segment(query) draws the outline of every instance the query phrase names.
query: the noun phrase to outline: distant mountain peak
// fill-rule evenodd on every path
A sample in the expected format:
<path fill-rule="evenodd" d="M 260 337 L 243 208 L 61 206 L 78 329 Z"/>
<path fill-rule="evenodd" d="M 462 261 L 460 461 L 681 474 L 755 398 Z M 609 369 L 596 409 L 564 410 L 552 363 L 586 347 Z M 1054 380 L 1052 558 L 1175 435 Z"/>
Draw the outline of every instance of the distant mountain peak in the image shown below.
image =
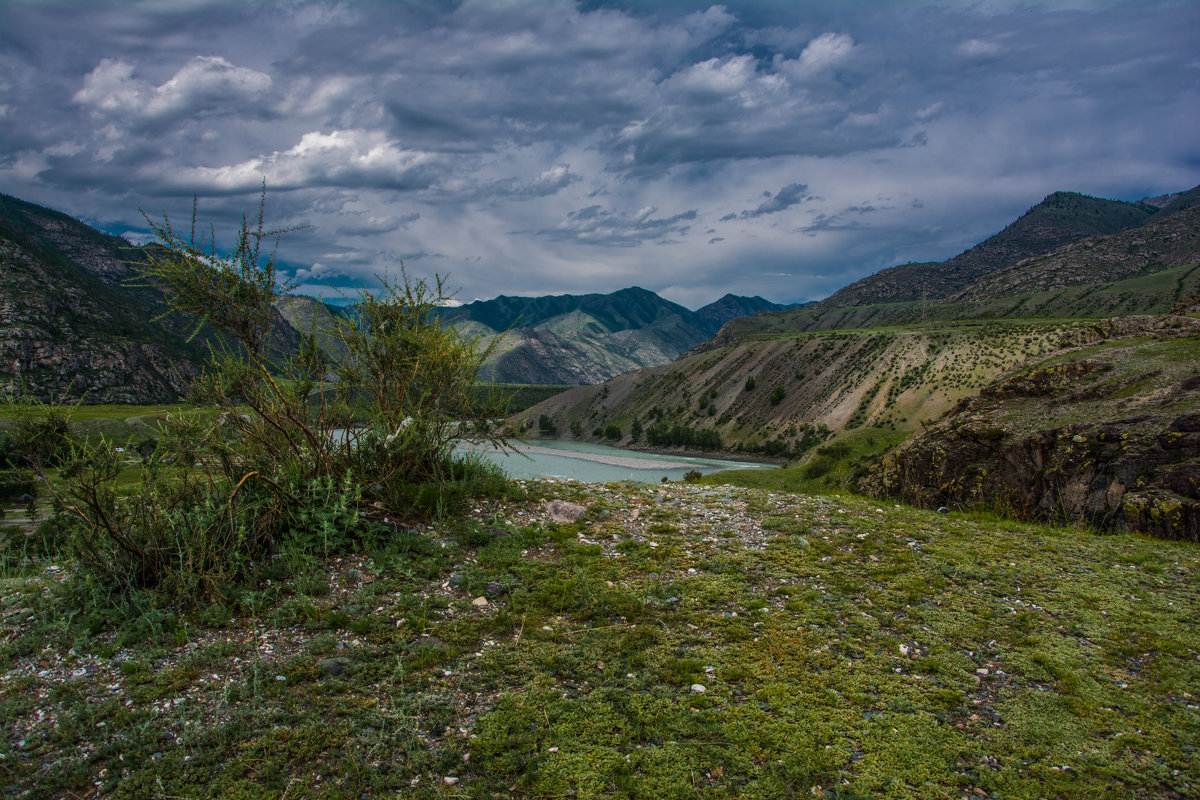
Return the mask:
<path fill-rule="evenodd" d="M 823 308 L 848 307 L 886 303 L 941 299 L 960 291 L 981 278 L 1029 258 L 1046 255 L 1064 246 L 1091 236 L 1115 233 L 1145 224 L 1157 211 L 1149 205 L 1098 198 L 1070 191 L 1057 191 L 1048 195 L 999 232 L 947 261 L 911 263 L 882 270 L 845 287 L 820 303 Z"/>
<path fill-rule="evenodd" d="M 640 286 L 630 286 L 607 294 L 551 295 L 536 297 L 501 296 L 439 311 L 441 318 L 484 336 L 504 334 L 498 342 L 498 351 L 486 369 L 497 381 L 532 383 L 596 383 L 631 369 L 668 363 L 715 334 L 725 322 L 739 316 L 789 308 L 758 297 L 748 298 L 729 293 L 695 312 Z"/>

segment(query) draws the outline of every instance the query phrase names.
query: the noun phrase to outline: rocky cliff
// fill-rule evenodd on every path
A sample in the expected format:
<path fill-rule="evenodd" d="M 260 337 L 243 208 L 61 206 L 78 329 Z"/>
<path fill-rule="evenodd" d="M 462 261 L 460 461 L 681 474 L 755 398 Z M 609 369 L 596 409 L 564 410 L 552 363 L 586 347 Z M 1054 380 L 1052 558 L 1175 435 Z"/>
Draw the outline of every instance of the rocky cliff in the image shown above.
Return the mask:
<path fill-rule="evenodd" d="M 68 402 L 145 404 L 175 401 L 182 396 L 208 356 L 208 345 L 217 335 L 204 328 L 193 338 L 195 322 L 169 313 L 160 293 L 139 281 L 136 266 L 145 261 L 148 248 L 134 246 L 122 238 L 107 235 L 61 213 L 0 194 L 0 391 Z M 270 347 L 277 359 L 296 351 L 300 339 L 296 331 L 276 309 Z"/>
<path fill-rule="evenodd" d="M 896 497 L 924 507 L 988 507 L 1025 519 L 1088 524 L 1103 530 L 1135 530 L 1166 538 L 1200 541 L 1200 320 L 1190 317 L 1166 316 L 1110 320 L 1072 333 L 1064 339 L 1065 350 L 1006 377 L 964 401 L 934 425 L 903 443 L 864 479 L 861 488 L 879 497 Z"/>

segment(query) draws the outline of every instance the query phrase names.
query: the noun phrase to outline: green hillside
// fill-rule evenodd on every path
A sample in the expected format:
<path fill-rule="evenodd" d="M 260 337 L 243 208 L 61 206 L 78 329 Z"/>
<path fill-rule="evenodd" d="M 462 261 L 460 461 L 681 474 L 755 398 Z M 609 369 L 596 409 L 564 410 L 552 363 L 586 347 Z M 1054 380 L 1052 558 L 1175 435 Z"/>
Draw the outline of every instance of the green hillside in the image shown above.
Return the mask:
<path fill-rule="evenodd" d="M 1120 315 L 1165 313 L 1200 290 L 1200 266 L 1194 261 L 1182 266 L 1112 282 L 1091 282 L 1021 294 L 1002 294 L 994 298 L 961 301 L 890 303 L 845 307 L 813 307 L 736 319 L 700 349 L 710 349 L 749 336 L 770 336 L 805 331 L 834 331 L 953 322 L 957 320 L 1094 319 Z"/>

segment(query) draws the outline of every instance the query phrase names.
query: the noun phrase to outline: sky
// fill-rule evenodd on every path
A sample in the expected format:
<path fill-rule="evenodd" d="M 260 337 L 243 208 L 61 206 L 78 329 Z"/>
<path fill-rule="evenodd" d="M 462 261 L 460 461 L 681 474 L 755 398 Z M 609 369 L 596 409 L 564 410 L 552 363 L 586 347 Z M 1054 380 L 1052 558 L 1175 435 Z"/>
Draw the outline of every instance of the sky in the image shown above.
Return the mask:
<path fill-rule="evenodd" d="M 186 224 L 196 200 L 200 220 L 227 242 L 242 214 L 254 214 L 265 180 L 267 224 L 309 227 L 282 237 L 278 252 L 285 276 L 313 295 L 378 285 L 377 275 L 403 268 L 416 277 L 447 276 L 460 301 L 497 296 L 605 292 L 637 284 L 693 309 L 730 292 L 783 302 L 820 298 L 861 277 L 896 263 L 950 258 L 994 233 L 1057 189 L 1128 201 L 1188 189 L 1200 183 L 1200 2 L 1151 0 L 820 2 L 534 2 L 227 2 L 215 0 L 67 1 L 0 0 L 0 192 L 57 209 L 140 244 L 150 236 L 143 214 Z"/>

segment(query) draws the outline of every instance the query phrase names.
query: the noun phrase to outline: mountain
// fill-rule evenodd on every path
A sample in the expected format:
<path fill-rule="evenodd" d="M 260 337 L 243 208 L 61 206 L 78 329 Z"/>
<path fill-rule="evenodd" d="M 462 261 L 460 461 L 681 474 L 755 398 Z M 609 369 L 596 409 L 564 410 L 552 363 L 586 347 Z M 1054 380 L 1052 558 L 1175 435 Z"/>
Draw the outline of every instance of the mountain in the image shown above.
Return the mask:
<path fill-rule="evenodd" d="M 0 384 L 10 393 L 30 392 L 40 399 L 86 400 L 97 403 L 140 403 L 172 401 L 183 394 L 203 355 L 201 342 L 188 343 L 177 321 L 154 321 L 165 309 L 154 290 L 125 285 L 135 276 L 130 263 L 142 259 L 142 252 L 124 240 L 101 233 L 60 213 L 0 194 Z"/>
<path fill-rule="evenodd" d="M 178 400 L 207 358 L 207 342 L 216 335 L 207 329 L 193 339 L 188 321 L 167 312 L 162 296 L 153 288 L 138 285 L 136 264 L 145 260 L 148 249 L 100 232 L 64 214 L 0 194 L 0 387 L 13 394 L 26 387 L 41 399 L 85 400 L 90 403 L 152 403 Z M 494 347 L 482 376 L 500 382 L 544 384 L 597 383 L 630 369 L 669 362 L 710 337 L 733 316 L 788 308 L 762 299 L 729 295 L 695 312 L 644 289 L 633 287 L 608 294 L 497 298 L 442 310 L 442 318 Z M 322 346 L 334 356 L 344 355 L 344 347 L 327 333 L 333 319 L 354 309 L 338 309 L 306 296 L 282 296 L 276 304 L 272 348 L 277 357 L 296 351 L 300 332 L 315 331 Z"/>
<path fill-rule="evenodd" d="M 757 297 L 741 297 L 730 294 L 694 312 L 637 286 L 606 294 L 517 297 L 504 296 L 441 310 L 440 317 L 494 347 L 483 371 L 486 378 L 504 383 L 557 384 L 595 384 L 630 370 L 667 363 L 711 337 L 726 321 L 743 314 L 788 308 Z"/>
<path fill-rule="evenodd" d="M 1170 196 L 1162 210 L 1147 216 L 1142 224 L 1113 234 L 1086 237 L 1042 255 L 1029 258 L 980 277 L 972 283 L 940 298 L 926 296 L 913 300 L 841 305 L 832 302 L 836 295 L 813 306 L 734 319 L 699 349 L 714 349 L 746 336 L 806 331 L 839 330 L 962 319 L 1076 317 L 1096 318 L 1115 315 L 1162 313 L 1195 294 L 1194 270 L 1188 267 L 1200 260 L 1200 188 Z M 901 273 L 884 269 L 890 281 Z M 894 294 L 911 296 L 913 292 L 905 289 Z"/>
<path fill-rule="evenodd" d="M 1140 225 L 1161 211 L 1149 203 L 1127 203 L 1060 191 L 1050 195 L 1000 232 L 947 261 L 912 263 L 889 268 L 862 279 L 836 292 L 818 305 L 824 308 L 854 306 L 884 303 L 941 299 L 963 289 L 984 276 L 1028 258 L 1050 253 L 1065 245 L 1090 236 L 1110 234 Z"/>
<path fill-rule="evenodd" d="M 802 307 L 804 303 L 782 305 L 771 302 L 759 296 L 747 297 L 728 293 L 717 300 L 696 310 L 696 314 L 714 334 L 727 322 L 735 318 Z"/>
<path fill-rule="evenodd" d="M 207 359 L 208 343 L 217 339 L 217 333 L 204 328 L 194 337 L 195 323 L 168 311 L 160 292 L 139 282 L 136 268 L 156 245 L 141 247 L 96 230 L 65 214 L 0 194 L 0 389 L 17 396 L 27 391 L 40 400 L 146 404 L 175 401 L 186 393 L 190 382 Z M 296 332 L 277 312 L 270 347 L 276 357 L 294 352 L 300 340 Z"/>
<path fill-rule="evenodd" d="M 1068 287 L 1092 285 L 1161 272 L 1192 263 L 1200 260 L 1200 205 L 1185 205 L 1167 215 L 1155 215 L 1143 225 L 1111 235 L 1089 237 L 1060 248 L 1048 254 L 1023 260 L 1014 265 L 987 275 L 947 298 L 949 302 L 975 301 Z"/>

